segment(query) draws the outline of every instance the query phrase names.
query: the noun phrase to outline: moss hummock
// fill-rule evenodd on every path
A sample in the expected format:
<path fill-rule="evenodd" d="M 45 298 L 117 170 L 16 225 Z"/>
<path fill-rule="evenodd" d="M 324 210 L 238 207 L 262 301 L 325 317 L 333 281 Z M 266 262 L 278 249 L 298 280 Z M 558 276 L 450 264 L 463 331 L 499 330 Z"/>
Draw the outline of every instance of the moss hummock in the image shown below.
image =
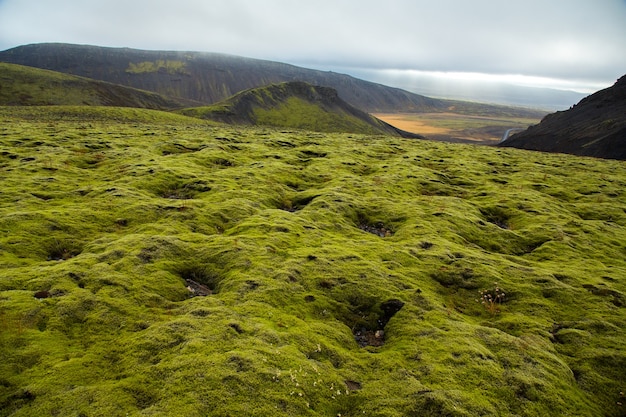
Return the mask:
<path fill-rule="evenodd" d="M 623 416 L 626 373 L 626 168 L 622 162 L 377 136 L 214 126 L 189 118 L 148 111 L 91 108 L 84 119 L 80 108 L 1 108 L 0 127 L 0 355 L 0 415 L 153 416 L 303 415 L 314 416 L 544 416 L 548 415 Z M 479 297 L 497 288 L 505 294 L 494 309 L 485 308 Z"/>

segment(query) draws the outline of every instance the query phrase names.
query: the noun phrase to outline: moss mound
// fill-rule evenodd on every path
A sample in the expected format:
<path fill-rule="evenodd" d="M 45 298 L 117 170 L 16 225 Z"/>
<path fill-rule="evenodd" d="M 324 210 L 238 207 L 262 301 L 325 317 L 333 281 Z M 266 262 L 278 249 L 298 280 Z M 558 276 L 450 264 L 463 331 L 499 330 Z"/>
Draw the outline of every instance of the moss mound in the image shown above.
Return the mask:
<path fill-rule="evenodd" d="M 92 108 L 82 121 L 76 109 L 0 108 L 0 167 L 3 187 L 0 202 L 0 415 L 165 416 L 293 415 L 330 416 L 544 416 L 548 415 L 623 416 L 626 373 L 626 169 L 621 162 L 524 151 L 417 141 L 381 136 L 213 126 L 158 112 Z"/>

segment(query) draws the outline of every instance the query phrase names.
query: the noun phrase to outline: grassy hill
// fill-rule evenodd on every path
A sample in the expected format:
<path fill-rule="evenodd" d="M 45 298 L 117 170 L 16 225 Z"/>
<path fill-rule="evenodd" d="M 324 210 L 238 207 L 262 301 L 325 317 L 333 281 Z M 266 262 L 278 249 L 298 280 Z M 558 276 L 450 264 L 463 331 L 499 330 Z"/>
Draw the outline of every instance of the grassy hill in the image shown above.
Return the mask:
<path fill-rule="evenodd" d="M 70 75 L 36 68 L 0 62 L 0 105 L 97 105 L 160 109 L 173 109 L 189 106 L 192 102 L 188 100 L 177 100 L 166 98 L 155 93 Z"/>
<path fill-rule="evenodd" d="M 626 160 L 626 74 L 616 82 L 613 86 L 595 93 L 580 101 L 577 105 L 566 111 L 558 112 L 548 115 L 539 123 L 522 132 L 516 134 L 501 144 L 502 146 L 553 152 L 560 152 L 588 156 Z"/>
<path fill-rule="evenodd" d="M 61 107 L 0 107 L 0 168 L 4 184 L 0 199 L 0 416 L 65 415 L 304 416 L 625 416 L 626 366 L 626 168 L 621 162 L 518 150 L 438 143 L 380 136 L 217 126 L 180 115 L 136 109 Z"/>
<path fill-rule="evenodd" d="M 149 51 L 124 48 L 109 48 L 85 45 L 44 43 L 21 46 L 0 52 L 0 61 L 46 69 L 81 76 L 159 93 L 165 96 L 212 104 L 224 100 L 241 91 L 277 83 L 297 81 L 334 88 L 341 98 L 355 107 L 368 112 L 437 112 L 453 110 L 462 114 L 513 115 L 517 117 L 542 117 L 546 113 L 525 109 L 448 100 L 439 100 L 332 72 L 312 70 L 282 63 L 221 54 L 184 51 Z"/>
<path fill-rule="evenodd" d="M 314 86 L 301 82 L 290 82 L 247 90 L 212 106 L 180 110 L 180 114 L 237 125 L 259 125 L 310 130 L 321 132 L 345 132 L 371 134 L 381 134 L 417 138 L 424 138 L 421 136 L 402 131 L 350 105 L 338 97 L 337 91 L 327 87 Z"/>

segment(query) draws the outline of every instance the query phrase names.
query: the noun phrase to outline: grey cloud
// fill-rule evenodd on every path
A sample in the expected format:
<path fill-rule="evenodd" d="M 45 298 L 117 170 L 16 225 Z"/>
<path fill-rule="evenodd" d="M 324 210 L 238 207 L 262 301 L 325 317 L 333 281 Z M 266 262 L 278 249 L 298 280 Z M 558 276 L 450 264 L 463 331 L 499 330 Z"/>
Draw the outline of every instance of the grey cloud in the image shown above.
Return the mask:
<path fill-rule="evenodd" d="M 626 3 L 622 0 L 531 0 L 512 2 L 449 0 L 322 0 L 303 2 L 288 0 L 179 0 L 175 2 L 160 0 L 110 0 L 106 2 L 90 0 L 5 0 L 0 3 L 0 50 L 26 43 L 55 41 L 153 49 L 172 49 L 213 51 L 297 63 L 317 63 L 321 66 L 356 67 L 375 69 L 405 69 L 520 74 L 561 78 L 612 79 L 626 71 Z"/>

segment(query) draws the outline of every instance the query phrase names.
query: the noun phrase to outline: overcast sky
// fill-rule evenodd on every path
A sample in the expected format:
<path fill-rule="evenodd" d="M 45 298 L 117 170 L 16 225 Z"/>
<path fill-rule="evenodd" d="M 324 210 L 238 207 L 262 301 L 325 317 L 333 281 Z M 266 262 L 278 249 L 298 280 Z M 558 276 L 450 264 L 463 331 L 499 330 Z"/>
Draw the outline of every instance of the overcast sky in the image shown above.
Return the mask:
<path fill-rule="evenodd" d="M 313 0 L 0 0 L 0 50 L 31 43 L 58 42 L 150 49 L 190 50 L 227 53 L 349 73 L 402 79 L 414 75 L 433 74 L 442 77 L 471 77 L 502 80 L 589 92 L 612 85 L 617 78 L 626 73 L 626 0 Z"/>

